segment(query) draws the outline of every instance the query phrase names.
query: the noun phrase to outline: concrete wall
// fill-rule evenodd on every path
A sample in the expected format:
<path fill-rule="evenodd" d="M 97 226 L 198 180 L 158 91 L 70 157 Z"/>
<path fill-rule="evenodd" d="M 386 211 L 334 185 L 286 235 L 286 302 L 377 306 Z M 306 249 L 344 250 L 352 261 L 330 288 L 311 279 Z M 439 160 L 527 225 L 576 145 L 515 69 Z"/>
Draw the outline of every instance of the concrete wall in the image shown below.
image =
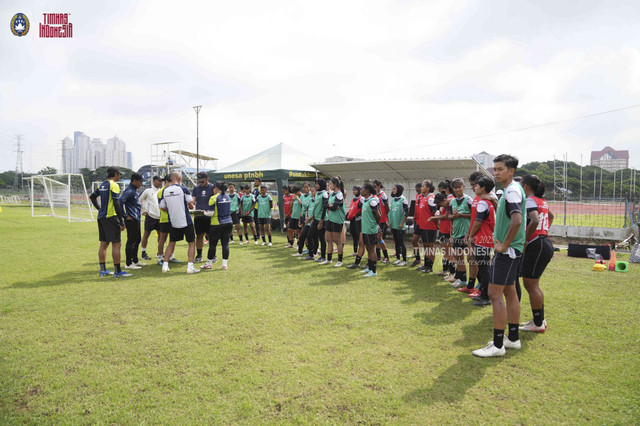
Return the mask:
<path fill-rule="evenodd" d="M 632 227 L 622 228 L 606 228 L 594 227 L 574 226 L 552 225 L 549 231 L 549 235 L 553 237 L 569 238 L 595 240 L 611 241 L 615 242 L 625 240 L 632 232 Z"/>

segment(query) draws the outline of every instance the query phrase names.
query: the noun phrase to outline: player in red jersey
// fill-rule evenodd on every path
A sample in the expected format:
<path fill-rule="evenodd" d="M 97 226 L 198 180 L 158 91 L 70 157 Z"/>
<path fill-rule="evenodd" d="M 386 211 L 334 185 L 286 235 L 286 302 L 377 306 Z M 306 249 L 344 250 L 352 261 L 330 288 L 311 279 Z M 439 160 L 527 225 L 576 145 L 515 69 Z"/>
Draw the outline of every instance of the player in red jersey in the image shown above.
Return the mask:
<path fill-rule="evenodd" d="M 522 264 L 522 275 L 525 288 L 529 294 L 530 302 L 533 315 L 533 319 L 519 327 L 523 331 L 544 332 L 548 326 L 544 316 L 544 296 L 539 284 L 540 278 L 554 253 L 553 245 L 548 237 L 548 231 L 553 221 L 554 216 L 549 209 L 544 197 L 545 185 L 536 175 L 525 175 L 521 181 L 526 197 L 527 222 L 526 233 L 526 240 Z"/>
<path fill-rule="evenodd" d="M 491 304 L 488 293 L 489 277 L 489 269 L 491 257 L 491 250 L 494 245 L 493 235 L 495 226 L 495 210 L 491 198 L 491 192 L 495 185 L 491 178 L 484 176 L 478 179 L 474 186 L 474 191 L 476 195 L 472 203 L 471 218 L 471 227 L 466 238 L 470 243 L 474 259 L 479 271 L 479 277 L 481 284 L 481 290 L 476 296 L 477 300 L 475 304 L 478 306 L 485 306 Z M 473 294 L 473 283 L 469 282 L 466 288 L 461 288 L 457 291 Z"/>
<path fill-rule="evenodd" d="M 415 207 L 419 209 L 418 222 L 421 232 L 421 238 L 423 246 L 425 250 L 424 259 L 424 265 L 417 269 L 424 273 L 428 273 L 432 272 L 433 264 L 435 257 L 434 245 L 437 232 L 437 226 L 435 221 L 429 219 L 434 216 L 438 208 L 436 206 L 433 193 L 435 188 L 431 180 L 427 179 L 422 182 L 422 197 L 420 201 L 420 205 Z"/>
<path fill-rule="evenodd" d="M 284 223 L 286 227 L 287 231 L 287 238 L 288 244 L 283 247 L 288 248 L 294 247 L 295 230 L 291 228 L 289 222 L 291 218 L 292 208 L 292 204 L 293 196 L 291 193 L 291 189 L 289 185 L 284 185 L 283 188 L 284 219 Z"/>
<path fill-rule="evenodd" d="M 414 267 L 421 264 L 420 249 L 419 243 L 420 243 L 421 230 L 418 224 L 419 218 L 419 208 L 422 197 L 421 189 L 423 184 L 419 183 L 415 185 L 416 194 L 416 198 L 414 206 L 413 225 L 413 235 L 412 244 L 413 252 L 415 259 L 413 263 L 409 266 Z"/>

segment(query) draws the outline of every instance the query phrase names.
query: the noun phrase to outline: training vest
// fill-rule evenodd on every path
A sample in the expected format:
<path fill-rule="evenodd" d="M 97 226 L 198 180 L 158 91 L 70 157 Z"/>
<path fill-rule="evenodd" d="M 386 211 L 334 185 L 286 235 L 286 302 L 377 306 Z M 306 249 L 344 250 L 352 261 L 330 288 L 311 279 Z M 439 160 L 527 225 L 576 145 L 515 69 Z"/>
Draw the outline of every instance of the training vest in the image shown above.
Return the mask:
<path fill-rule="evenodd" d="M 361 216 L 360 215 L 361 211 L 360 202 L 361 197 L 359 195 L 358 197 L 354 197 L 351 202 L 350 205 L 347 215 L 347 219 L 351 221 L 352 220 L 361 220 Z"/>
<path fill-rule="evenodd" d="M 230 197 L 226 194 L 219 193 L 213 195 L 209 200 L 210 210 L 214 210 L 214 214 L 211 219 L 211 225 L 219 225 L 232 223 L 230 207 L 231 202 Z"/>
<path fill-rule="evenodd" d="M 477 246 L 491 248 L 494 246 L 493 235 L 495 224 L 495 210 L 492 203 L 485 200 L 488 205 L 488 217 L 481 222 L 480 228 L 476 233 L 472 242 Z M 481 199 L 481 196 L 476 196 L 472 202 L 471 213 L 471 224 L 474 224 L 477 214 L 477 207 Z"/>
<path fill-rule="evenodd" d="M 292 211 L 291 212 L 292 205 L 291 205 L 293 197 L 294 196 L 290 194 L 288 195 L 283 195 L 283 199 L 284 209 L 285 218 L 287 218 L 291 217 Z"/>
<path fill-rule="evenodd" d="M 230 199 L 230 209 L 231 213 L 237 213 L 239 210 L 239 202 L 240 198 L 237 193 L 232 194 L 234 195 L 228 194 L 228 195 Z"/>
<path fill-rule="evenodd" d="M 323 197 L 325 193 L 326 195 L 326 190 L 321 190 L 323 191 L 317 191 L 314 199 L 314 203 L 313 210 L 312 214 L 315 220 L 319 221 L 322 220 L 323 201 Z"/>
<path fill-rule="evenodd" d="M 389 205 L 385 206 L 384 202 L 383 201 L 383 194 L 386 198 L 386 194 L 385 192 L 381 190 L 378 195 L 374 195 L 379 199 L 380 203 L 380 207 L 381 217 L 379 223 L 388 223 L 388 213 Z M 387 203 L 389 203 L 389 200 L 387 196 Z"/>
<path fill-rule="evenodd" d="M 335 210 L 333 211 L 327 208 L 327 220 L 333 223 L 339 224 L 339 225 L 343 224 L 345 220 L 344 201 L 344 195 L 339 191 L 335 191 L 337 192 L 333 192 L 329 195 L 328 204 L 331 205 L 335 203 L 339 193 L 342 197 L 343 205 Z"/>
<path fill-rule="evenodd" d="M 300 219 L 301 215 L 302 206 L 301 201 L 299 196 L 298 199 L 292 199 L 292 203 L 291 210 L 292 208 L 291 217 L 293 219 Z"/>
<path fill-rule="evenodd" d="M 536 229 L 533 234 L 529 237 L 528 242 L 530 242 L 537 238 L 541 236 L 548 236 L 549 226 L 549 209 L 546 200 L 542 198 L 532 196 L 527 198 L 526 202 L 527 212 L 527 226 L 529 225 L 530 221 L 528 214 L 528 210 L 529 210 L 534 206 L 531 204 L 535 203 L 535 208 L 537 208 L 539 219 Z"/>
<path fill-rule="evenodd" d="M 372 200 L 376 200 L 379 208 L 379 200 L 374 196 L 370 196 L 369 198 L 363 201 L 361 212 L 362 219 L 361 220 L 361 232 L 364 234 L 378 234 L 378 223 L 376 220 L 375 215 L 370 204 L 371 204 Z"/>
<path fill-rule="evenodd" d="M 258 218 L 262 219 L 266 219 L 271 217 L 271 207 L 272 199 L 270 195 L 264 196 L 260 195 L 257 200 L 258 208 Z"/>
<path fill-rule="evenodd" d="M 441 219 L 439 222 L 439 232 L 442 234 L 451 234 L 452 224 L 451 220 L 447 219 Z M 447 208 L 441 208 L 440 211 L 440 216 L 446 215 L 447 213 Z M 456 197 L 453 194 L 449 194 L 448 197 L 449 203 Z"/>
<path fill-rule="evenodd" d="M 508 232 L 511 222 L 511 218 L 507 214 L 506 208 L 508 193 L 508 191 L 515 191 L 521 193 L 521 209 L 522 215 L 526 214 L 525 204 L 526 198 L 524 191 L 520 184 L 514 181 L 504 190 L 504 194 L 500 199 L 498 203 L 498 208 L 496 212 L 496 221 L 494 234 L 494 238 L 503 243 Z M 526 220 L 523 219 L 520 226 L 510 246 L 521 252 L 523 251 L 526 233 Z"/>
<path fill-rule="evenodd" d="M 400 197 L 396 197 L 391 199 L 390 203 L 388 216 L 389 222 L 389 227 L 392 229 L 400 229 L 400 226 L 405 218 L 406 215 L 405 210 L 405 206 L 408 204 L 406 199 L 402 194 Z M 406 224 L 405 222 L 402 229 L 406 229 Z"/>
<path fill-rule="evenodd" d="M 255 197 L 251 194 L 244 194 L 241 200 L 242 210 L 243 214 L 245 215 L 249 213 L 249 212 L 255 204 Z"/>
<path fill-rule="evenodd" d="M 468 232 L 470 227 L 471 222 L 471 218 L 457 218 L 452 220 L 452 225 L 451 236 L 454 238 L 461 238 L 465 236 Z M 461 201 L 454 197 L 449 204 L 452 206 L 452 211 L 457 211 L 462 214 L 471 214 L 471 208 L 469 204 L 470 197 L 468 195 L 464 194 Z"/>

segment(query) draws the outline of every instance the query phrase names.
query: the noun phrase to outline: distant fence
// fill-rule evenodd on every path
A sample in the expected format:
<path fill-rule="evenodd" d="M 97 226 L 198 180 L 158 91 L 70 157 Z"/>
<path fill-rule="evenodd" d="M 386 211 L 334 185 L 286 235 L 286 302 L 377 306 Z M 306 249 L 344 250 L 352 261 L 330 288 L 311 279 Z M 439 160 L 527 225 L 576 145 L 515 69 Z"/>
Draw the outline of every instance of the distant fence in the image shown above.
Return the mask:
<path fill-rule="evenodd" d="M 611 228 L 624 228 L 640 223 L 640 214 L 638 201 L 622 199 L 584 199 L 583 197 L 582 201 L 571 200 L 561 201 L 553 201 L 547 200 L 550 209 L 554 216 L 554 224 L 559 225 L 592 227 Z"/>

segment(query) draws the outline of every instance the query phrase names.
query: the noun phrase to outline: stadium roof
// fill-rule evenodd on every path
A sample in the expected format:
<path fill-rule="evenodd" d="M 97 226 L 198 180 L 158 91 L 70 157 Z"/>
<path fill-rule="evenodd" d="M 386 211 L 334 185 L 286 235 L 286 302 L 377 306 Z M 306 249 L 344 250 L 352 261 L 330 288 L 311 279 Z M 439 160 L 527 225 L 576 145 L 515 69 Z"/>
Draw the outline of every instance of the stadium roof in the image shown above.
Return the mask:
<path fill-rule="evenodd" d="M 315 172 L 315 169 L 309 165 L 313 160 L 305 154 L 287 145 L 281 143 L 270 148 L 224 168 L 217 170 L 218 173 L 228 173 L 250 171 L 262 171 L 289 170 Z"/>
<path fill-rule="evenodd" d="M 449 159 L 416 159 L 353 161 L 343 162 L 321 163 L 311 165 L 320 172 L 330 176 L 339 176 L 345 181 L 362 181 L 366 179 L 380 179 L 384 184 L 403 183 L 418 183 L 425 179 L 430 179 L 436 183 L 441 180 L 462 177 L 466 183 L 470 174 L 477 171 L 481 171 L 488 176 L 492 176 L 473 158 L 451 158 Z"/>

